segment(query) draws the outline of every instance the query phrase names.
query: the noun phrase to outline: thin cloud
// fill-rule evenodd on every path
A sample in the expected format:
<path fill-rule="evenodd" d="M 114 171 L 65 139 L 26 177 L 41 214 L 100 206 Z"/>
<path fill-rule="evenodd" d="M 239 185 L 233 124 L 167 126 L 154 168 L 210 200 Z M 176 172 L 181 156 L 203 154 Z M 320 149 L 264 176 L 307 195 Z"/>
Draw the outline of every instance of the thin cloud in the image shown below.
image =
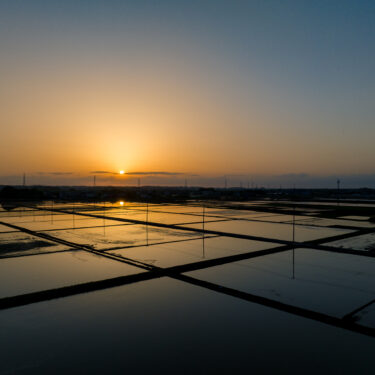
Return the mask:
<path fill-rule="evenodd" d="M 71 175 L 74 173 L 72 172 L 48 172 L 48 174 L 53 175 L 60 176 L 60 175 L 62 176 L 67 175 Z"/>
<path fill-rule="evenodd" d="M 129 175 L 136 175 L 155 176 L 173 176 L 184 175 L 184 173 L 178 172 L 167 172 L 163 171 L 147 172 L 141 172 L 137 171 L 139 172 L 127 172 L 124 174 Z"/>
<path fill-rule="evenodd" d="M 176 172 L 158 171 L 137 171 L 133 172 L 125 172 L 124 175 L 133 176 L 184 176 L 182 175 L 189 176 L 198 176 L 200 175 L 192 174 L 188 174 L 180 172 Z M 99 170 L 97 171 L 91 171 L 90 174 L 94 174 L 113 175 L 119 175 L 119 173 L 117 172 L 105 171 Z"/>
<path fill-rule="evenodd" d="M 62 176 L 71 175 L 74 173 L 72 172 L 37 172 L 38 175 L 45 175 Z"/>
<path fill-rule="evenodd" d="M 119 173 L 117 173 L 108 171 L 92 171 L 89 173 L 94 174 L 108 174 L 112 175 L 110 174 L 114 175 Z"/>

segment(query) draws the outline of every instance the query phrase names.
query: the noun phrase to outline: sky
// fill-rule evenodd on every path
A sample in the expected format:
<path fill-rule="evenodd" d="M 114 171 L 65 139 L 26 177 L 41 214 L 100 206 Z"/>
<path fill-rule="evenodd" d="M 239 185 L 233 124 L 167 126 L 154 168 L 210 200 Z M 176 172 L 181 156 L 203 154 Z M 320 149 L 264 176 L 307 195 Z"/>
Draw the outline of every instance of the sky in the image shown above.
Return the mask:
<path fill-rule="evenodd" d="M 260 183 L 274 185 L 335 186 L 337 177 L 342 179 L 342 186 L 375 186 L 375 102 L 375 2 L 362 0 L 267 0 L 249 1 L 161 0 L 157 1 L 95 0 L 0 0 L 0 121 L 2 133 L 0 140 L 0 184 L 19 184 L 25 172 L 28 184 L 92 184 L 94 174 L 98 184 L 136 184 L 140 177 L 144 184 L 172 185 L 185 183 L 221 186 L 225 176 L 234 184 Z M 123 169 L 126 175 L 117 175 Z"/>

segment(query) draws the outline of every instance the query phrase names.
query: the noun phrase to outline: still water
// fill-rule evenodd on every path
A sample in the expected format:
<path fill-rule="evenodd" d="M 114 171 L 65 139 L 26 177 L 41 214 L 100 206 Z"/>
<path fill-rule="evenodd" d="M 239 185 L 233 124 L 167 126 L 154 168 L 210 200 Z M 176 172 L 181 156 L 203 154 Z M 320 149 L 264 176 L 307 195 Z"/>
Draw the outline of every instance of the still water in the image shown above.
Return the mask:
<path fill-rule="evenodd" d="M 272 239 L 291 240 L 293 228 L 290 215 L 269 212 L 241 211 L 217 207 L 203 208 L 198 205 L 152 205 L 123 203 L 69 204 L 47 202 L 38 209 L 22 208 L 0 212 L 0 306 L 3 298 L 123 276 L 144 275 L 152 271 L 118 261 L 122 257 L 161 268 L 197 264 L 199 268 L 184 274 L 195 279 L 182 281 L 174 274 L 130 283 L 126 285 L 0 310 L 0 374 L 133 373 L 210 374 L 227 373 L 284 374 L 373 374 L 375 338 L 251 302 L 222 292 L 222 287 L 340 318 L 375 299 L 375 258 L 340 254 L 308 248 L 286 249 L 280 252 L 264 255 L 264 251 L 281 250 Z M 372 228 L 372 223 L 352 217 L 341 219 L 323 219 L 300 210 L 296 218 L 295 237 L 297 241 L 320 240 L 335 248 L 346 247 L 359 250 L 374 243 L 373 233 L 329 242 L 329 237 L 354 232 L 332 226 L 350 224 L 359 228 Z M 375 328 L 375 307 L 372 303 L 354 315 L 358 324 Z M 183 230 L 187 227 L 268 238 L 270 242 L 257 241 Z M 219 265 L 227 256 L 238 259 Z M 211 283 L 217 288 L 209 290 L 203 282 Z M 81 248 L 82 244 L 90 246 L 97 252 Z M 19 232 L 6 224 L 20 226 Z M 151 223 L 160 223 L 165 227 L 157 227 Z M 143 223 L 127 222 L 137 219 Z M 109 259 L 103 255 L 109 255 L 117 259 Z M 181 228 L 166 227 L 171 224 Z"/>

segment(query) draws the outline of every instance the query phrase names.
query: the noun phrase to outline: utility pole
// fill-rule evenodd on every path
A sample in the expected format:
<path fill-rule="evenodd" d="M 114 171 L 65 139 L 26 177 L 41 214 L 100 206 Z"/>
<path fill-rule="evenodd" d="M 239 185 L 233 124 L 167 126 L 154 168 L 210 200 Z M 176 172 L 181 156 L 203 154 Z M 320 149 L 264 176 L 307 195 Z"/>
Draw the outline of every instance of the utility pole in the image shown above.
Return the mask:
<path fill-rule="evenodd" d="M 27 174 L 23 173 L 23 186 L 26 186 L 26 175 Z"/>
<path fill-rule="evenodd" d="M 292 255 L 292 279 L 295 279 L 295 204 L 293 207 L 293 216 L 292 239 L 293 244 Z"/>
<path fill-rule="evenodd" d="M 147 201 L 146 206 L 146 246 L 150 245 L 149 244 L 148 227 L 148 222 L 149 218 L 148 220 L 149 214 L 149 205 Z"/>
<path fill-rule="evenodd" d="M 205 207 L 203 204 L 202 211 L 202 224 L 203 236 L 204 238 L 205 223 Z"/>
<path fill-rule="evenodd" d="M 104 202 L 103 209 L 103 235 L 105 236 L 106 221 L 105 217 L 106 219 L 106 202 Z"/>
<path fill-rule="evenodd" d="M 94 175 L 93 178 L 93 185 L 95 188 L 96 184 L 96 175 Z"/>
<path fill-rule="evenodd" d="M 292 232 L 292 240 L 293 244 L 292 253 L 292 279 L 295 279 L 295 203 L 294 201 L 293 208 L 293 213 Z M 295 200 L 295 184 L 293 184 L 293 200 Z"/>

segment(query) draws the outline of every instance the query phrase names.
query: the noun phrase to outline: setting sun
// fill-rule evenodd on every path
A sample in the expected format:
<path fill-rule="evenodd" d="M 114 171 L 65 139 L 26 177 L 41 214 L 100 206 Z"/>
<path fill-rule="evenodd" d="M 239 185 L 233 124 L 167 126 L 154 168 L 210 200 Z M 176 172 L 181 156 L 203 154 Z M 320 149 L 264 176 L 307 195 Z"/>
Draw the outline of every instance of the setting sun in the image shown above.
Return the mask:
<path fill-rule="evenodd" d="M 126 173 L 125 172 L 124 170 L 120 170 L 119 173 L 120 174 L 122 175 Z"/>

